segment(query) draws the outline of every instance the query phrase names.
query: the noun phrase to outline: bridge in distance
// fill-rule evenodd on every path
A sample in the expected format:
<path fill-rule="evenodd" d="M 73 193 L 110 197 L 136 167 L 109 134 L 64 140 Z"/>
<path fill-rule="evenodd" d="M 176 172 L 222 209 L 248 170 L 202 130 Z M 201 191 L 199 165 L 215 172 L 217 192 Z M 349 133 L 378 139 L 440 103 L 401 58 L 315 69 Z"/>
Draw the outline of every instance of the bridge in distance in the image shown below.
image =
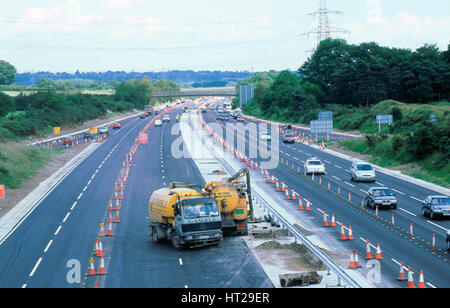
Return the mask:
<path fill-rule="evenodd" d="M 237 95 L 235 87 L 218 87 L 216 88 L 206 88 L 184 89 L 179 90 L 181 91 L 159 92 L 153 92 L 147 96 L 151 99 L 156 98 L 179 97 L 197 97 L 210 96 L 229 97 L 233 97 Z"/>

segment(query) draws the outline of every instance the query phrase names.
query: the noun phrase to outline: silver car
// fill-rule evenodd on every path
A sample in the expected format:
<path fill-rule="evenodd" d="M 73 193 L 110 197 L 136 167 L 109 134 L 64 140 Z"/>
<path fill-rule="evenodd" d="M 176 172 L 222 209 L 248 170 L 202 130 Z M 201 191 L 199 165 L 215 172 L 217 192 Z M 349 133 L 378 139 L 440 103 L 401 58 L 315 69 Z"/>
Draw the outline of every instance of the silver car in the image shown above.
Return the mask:
<path fill-rule="evenodd" d="M 434 219 L 439 216 L 444 217 L 450 217 L 450 197 L 446 196 L 429 196 L 424 200 L 422 202 L 422 212 L 424 216 L 428 216 L 432 219 Z"/>
<path fill-rule="evenodd" d="M 360 181 L 375 182 L 376 180 L 376 174 L 371 164 L 359 162 L 354 162 L 351 167 L 350 172 L 351 180 L 354 181 Z"/>

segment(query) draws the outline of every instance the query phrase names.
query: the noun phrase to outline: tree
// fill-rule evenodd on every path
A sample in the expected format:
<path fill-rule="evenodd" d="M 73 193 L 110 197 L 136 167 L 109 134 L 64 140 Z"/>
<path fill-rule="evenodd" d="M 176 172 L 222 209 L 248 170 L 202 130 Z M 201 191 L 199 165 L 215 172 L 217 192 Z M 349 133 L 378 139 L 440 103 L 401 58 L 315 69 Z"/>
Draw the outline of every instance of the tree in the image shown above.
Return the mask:
<path fill-rule="evenodd" d="M 11 112 L 15 111 L 15 107 L 14 100 L 13 98 L 1 92 L 0 93 L 0 118 L 3 117 L 10 112 Z"/>
<path fill-rule="evenodd" d="M 6 61 L 0 60 L 0 85 L 8 85 L 12 84 L 15 80 L 15 76 L 17 72 L 15 67 Z"/>

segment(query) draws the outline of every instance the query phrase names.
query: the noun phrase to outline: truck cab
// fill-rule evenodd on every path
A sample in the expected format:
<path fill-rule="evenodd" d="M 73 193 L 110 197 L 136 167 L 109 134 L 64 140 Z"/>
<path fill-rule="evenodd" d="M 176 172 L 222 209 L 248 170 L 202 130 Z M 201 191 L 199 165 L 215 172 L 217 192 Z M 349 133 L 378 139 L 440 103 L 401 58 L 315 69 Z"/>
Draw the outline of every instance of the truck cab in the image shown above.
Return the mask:
<path fill-rule="evenodd" d="M 159 243 L 166 240 L 171 242 L 176 249 L 180 249 L 184 247 L 192 247 L 190 248 L 219 244 L 223 238 L 220 208 L 215 198 L 207 197 L 196 191 L 180 184 L 172 183 L 170 187 L 158 190 L 153 193 L 149 203 L 150 225 L 150 234 L 155 242 Z"/>

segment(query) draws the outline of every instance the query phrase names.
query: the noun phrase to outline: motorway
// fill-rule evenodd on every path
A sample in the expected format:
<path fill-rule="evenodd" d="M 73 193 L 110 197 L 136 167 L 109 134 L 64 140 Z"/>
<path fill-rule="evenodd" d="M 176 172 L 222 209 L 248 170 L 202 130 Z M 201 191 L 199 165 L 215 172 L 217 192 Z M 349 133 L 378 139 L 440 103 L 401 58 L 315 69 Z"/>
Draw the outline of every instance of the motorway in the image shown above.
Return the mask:
<path fill-rule="evenodd" d="M 177 251 L 168 244 L 155 244 L 148 235 L 149 220 L 147 210 L 148 199 L 153 191 L 167 185 L 172 181 L 203 184 L 203 180 L 192 160 L 188 158 L 174 159 L 171 153 L 171 144 L 180 136 L 170 134 L 175 120 L 160 127 L 151 126 L 148 131 L 149 143 L 141 145 L 137 149 L 130 167 L 130 171 L 124 191 L 124 200 L 120 200 L 120 223 L 113 225 L 113 237 L 103 238 L 105 256 L 104 260 L 107 276 L 89 276 L 90 258 L 94 260 L 95 270 L 99 268 L 99 258 L 93 256 L 96 244 L 99 239 L 100 223 L 107 225 L 109 200 L 114 200 L 115 183 L 119 178 L 126 156 L 135 145 L 138 134 L 153 120 L 133 118 L 122 122 L 122 128 L 112 133 L 99 148 L 68 175 L 6 238 L 0 239 L 0 287 L 15 288 L 25 287 L 34 288 L 148 287 L 211 288 L 223 287 L 232 288 L 258 288 L 274 287 L 251 253 L 243 240 L 237 237 L 226 238 L 219 247 Z M 173 120 L 180 109 L 167 112 Z"/>
<path fill-rule="evenodd" d="M 323 211 L 326 211 L 329 222 L 331 213 L 335 215 L 338 223 L 342 222 L 347 230 L 351 225 L 355 241 L 343 242 L 349 251 L 353 249 L 358 250 L 360 256 L 365 256 L 367 239 L 370 243 L 373 254 L 377 244 L 380 243 L 383 255 L 381 266 L 382 280 L 375 286 L 380 287 L 406 287 L 405 283 L 396 281 L 399 272 L 400 262 L 404 262 L 405 268 L 411 266 L 417 286 L 420 270 L 423 270 L 428 287 L 450 287 L 450 273 L 449 254 L 445 240 L 446 230 L 450 228 L 450 222 L 446 220 L 432 221 L 422 216 L 419 200 L 422 200 L 429 195 L 439 195 L 439 193 L 377 171 L 377 184 L 350 182 L 349 170 L 352 163 L 301 143 L 290 145 L 282 144 L 280 139 L 279 149 L 274 149 L 280 157 L 280 163 L 277 168 L 267 171 L 281 182 L 286 182 L 292 197 L 292 190 L 302 196 L 303 202 L 310 201 L 312 205 L 312 211 L 307 213 L 298 211 L 298 201 L 280 202 L 301 220 L 313 221 L 319 228 L 323 221 Z M 380 211 L 377 218 L 375 211 L 363 207 L 365 192 L 374 185 L 390 187 L 397 195 L 400 207 L 395 211 Z M 238 148 L 237 130 L 241 130 L 239 135 L 245 136 L 246 156 L 249 156 L 249 148 L 262 146 L 271 149 L 271 142 L 261 142 L 258 135 L 257 140 L 241 127 L 231 118 L 229 122 L 216 121 L 216 112 L 211 107 L 209 112 L 203 115 L 203 120 L 209 124 L 213 123 L 222 125 L 221 131 L 225 131 L 226 124 L 230 124 L 236 138 L 229 144 L 234 148 Z M 311 176 L 304 176 L 303 163 L 311 157 L 318 157 L 325 163 L 327 174 L 321 177 L 317 175 L 313 181 Z M 333 229 L 324 229 L 320 232 L 339 238 L 339 228 Z M 255 162 L 265 161 L 259 156 L 250 158 Z M 436 249 L 432 249 L 433 233 L 436 240 Z M 285 193 L 280 193 L 279 200 L 283 199 Z M 250 124 L 246 120 L 244 125 Z M 270 124 L 267 130 L 271 129 Z M 351 196 L 349 201 L 349 191 Z"/>

